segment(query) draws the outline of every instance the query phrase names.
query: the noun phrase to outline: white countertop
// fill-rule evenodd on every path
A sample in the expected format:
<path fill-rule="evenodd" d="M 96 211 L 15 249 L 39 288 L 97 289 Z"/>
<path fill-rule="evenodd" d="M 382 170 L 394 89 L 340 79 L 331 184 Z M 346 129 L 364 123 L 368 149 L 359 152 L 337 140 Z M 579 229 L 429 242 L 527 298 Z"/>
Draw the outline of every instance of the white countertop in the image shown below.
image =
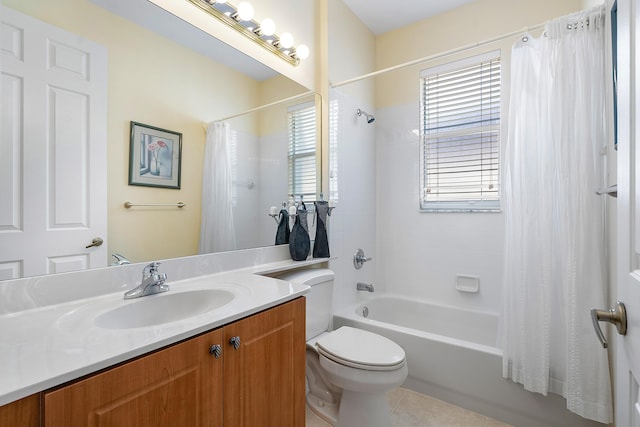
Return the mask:
<path fill-rule="evenodd" d="M 173 282 L 168 280 L 171 290 L 166 293 L 125 301 L 121 291 L 104 295 L 24 310 L 0 315 L 0 406 L 152 351 L 198 334 L 221 326 L 300 296 L 308 292 L 308 287 L 255 274 L 259 272 L 270 273 L 292 268 L 292 262 L 282 262 L 196 277 Z M 93 321 L 99 315 L 116 307 L 148 298 L 161 298 L 165 295 L 186 290 L 212 288 L 216 287 L 231 289 L 238 295 L 233 301 L 218 309 L 181 320 L 146 327 L 125 329 L 108 329 L 96 326 Z M 294 267 L 300 267 L 315 263 L 299 263 Z"/>

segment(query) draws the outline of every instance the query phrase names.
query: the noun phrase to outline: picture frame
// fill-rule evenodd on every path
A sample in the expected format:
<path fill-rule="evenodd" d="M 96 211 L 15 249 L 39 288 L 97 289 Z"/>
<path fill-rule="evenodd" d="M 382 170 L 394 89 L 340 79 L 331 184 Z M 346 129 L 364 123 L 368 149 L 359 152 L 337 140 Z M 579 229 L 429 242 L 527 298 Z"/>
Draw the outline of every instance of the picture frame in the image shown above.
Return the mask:
<path fill-rule="evenodd" d="M 143 186 L 176 189 L 180 189 L 181 179 L 181 161 L 182 133 L 172 131 L 137 122 L 130 121 L 130 144 L 129 185 Z"/>

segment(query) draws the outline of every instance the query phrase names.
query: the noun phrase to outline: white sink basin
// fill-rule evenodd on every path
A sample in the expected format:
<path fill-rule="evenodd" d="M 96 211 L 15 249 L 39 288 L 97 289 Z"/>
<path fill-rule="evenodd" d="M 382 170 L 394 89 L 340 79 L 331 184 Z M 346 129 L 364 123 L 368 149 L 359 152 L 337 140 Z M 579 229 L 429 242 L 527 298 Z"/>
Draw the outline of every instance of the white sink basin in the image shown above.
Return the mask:
<path fill-rule="evenodd" d="M 202 289 L 176 292 L 169 291 L 165 293 L 142 297 L 135 300 L 128 301 L 123 305 L 105 312 L 96 317 L 94 322 L 96 326 L 108 329 L 123 329 L 145 327 L 181 320 L 207 312 L 224 306 L 233 301 L 236 296 L 233 292 L 223 289 Z"/>

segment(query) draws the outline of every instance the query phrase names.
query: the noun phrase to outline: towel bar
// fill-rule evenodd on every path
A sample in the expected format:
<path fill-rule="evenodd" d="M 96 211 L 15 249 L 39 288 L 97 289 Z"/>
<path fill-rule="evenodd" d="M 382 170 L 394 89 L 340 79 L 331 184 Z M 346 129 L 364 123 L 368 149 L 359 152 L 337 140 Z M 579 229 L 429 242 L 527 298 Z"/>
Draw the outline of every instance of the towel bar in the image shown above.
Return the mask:
<path fill-rule="evenodd" d="M 174 204 L 136 204 L 129 202 L 125 202 L 124 207 L 128 209 L 135 206 L 140 207 L 175 207 L 182 208 L 187 205 L 183 202 L 179 202 Z"/>

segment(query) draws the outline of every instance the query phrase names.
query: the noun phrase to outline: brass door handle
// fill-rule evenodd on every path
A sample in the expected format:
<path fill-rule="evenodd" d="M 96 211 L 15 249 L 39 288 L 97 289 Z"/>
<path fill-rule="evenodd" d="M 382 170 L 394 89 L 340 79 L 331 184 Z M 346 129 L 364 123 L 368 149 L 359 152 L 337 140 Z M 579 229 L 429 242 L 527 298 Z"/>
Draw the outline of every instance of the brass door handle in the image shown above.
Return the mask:
<path fill-rule="evenodd" d="M 606 321 L 615 325 L 618 333 L 621 335 L 626 335 L 627 329 L 627 321 L 626 310 L 624 304 L 618 301 L 616 304 L 616 308 L 607 310 L 601 310 L 593 308 L 591 310 L 591 316 L 593 325 L 597 335 L 604 348 L 608 348 L 608 344 L 599 324 L 600 321 Z"/>
<path fill-rule="evenodd" d="M 86 248 L 97 247 L 102 245 L 103 243 L 103 239 L 99 237 L 97 237 L 92 240 L 91 244 L 87 245 Z"/>

